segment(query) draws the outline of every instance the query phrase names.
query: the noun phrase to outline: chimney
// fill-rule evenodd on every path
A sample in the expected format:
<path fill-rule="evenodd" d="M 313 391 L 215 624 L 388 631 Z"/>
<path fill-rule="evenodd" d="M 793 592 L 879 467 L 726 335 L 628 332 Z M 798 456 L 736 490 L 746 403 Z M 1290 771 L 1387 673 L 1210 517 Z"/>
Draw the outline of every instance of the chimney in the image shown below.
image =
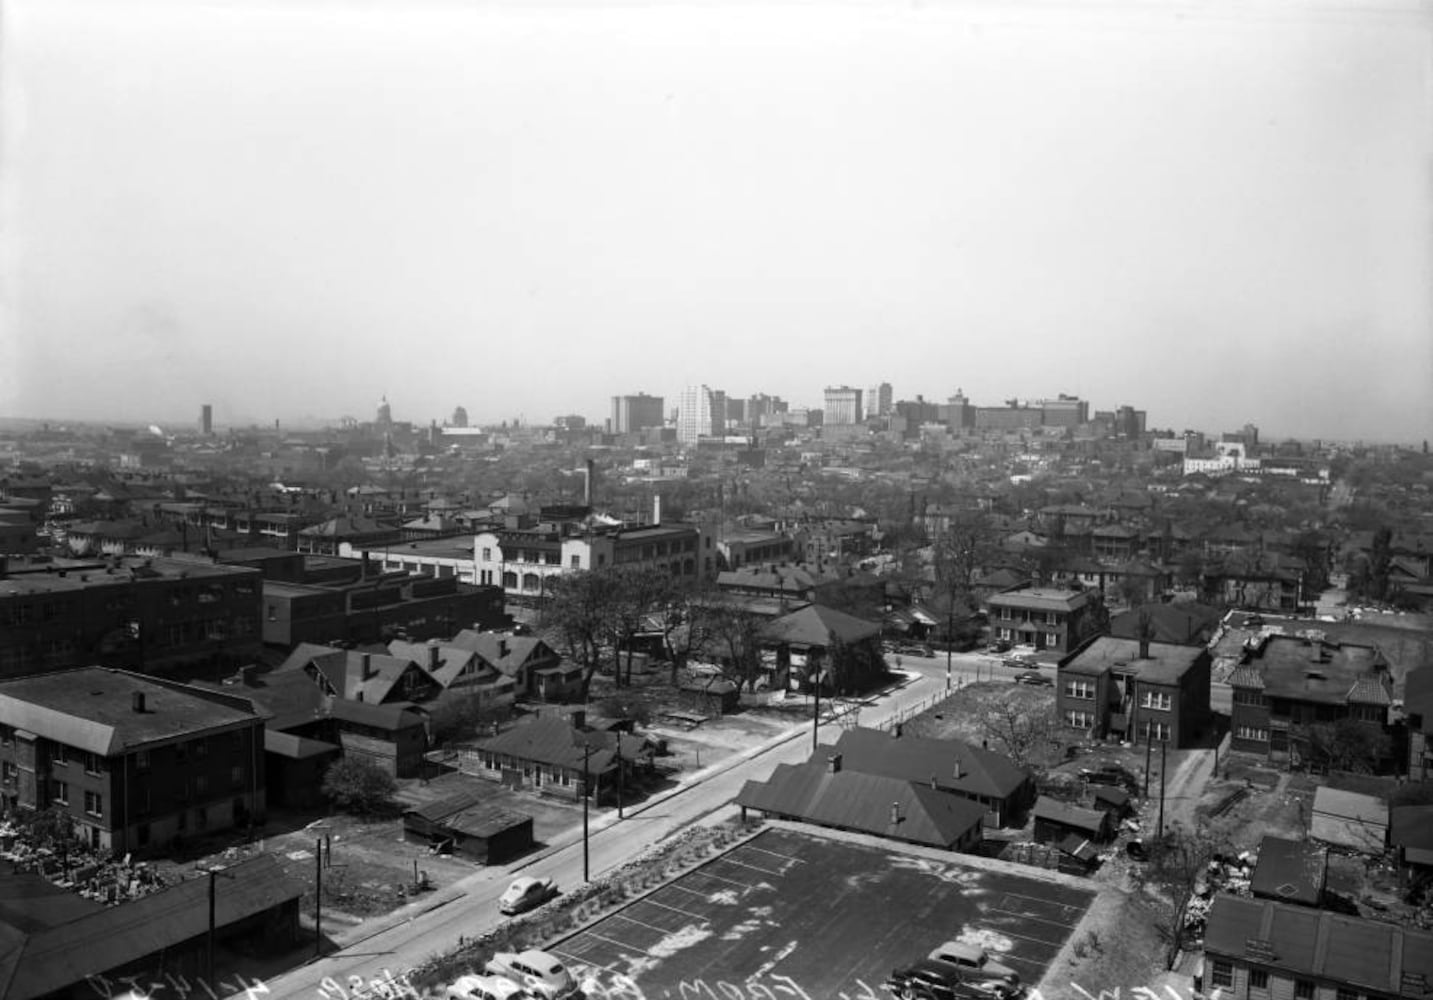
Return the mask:
<path fill-rule="evenodd" d="M 428 651 L 428 665 L 429 669 L 435 669 L 439 666 L 441 649 L 441 643 L 438 638 L 428 639 L 427 645 Z"/>
<path fill-rule="evenodd" d="M 1150 640 L 1146 637 L 1141 637 L 1139 641 L 1139 659 L 1150 659 L 1149 651 Z"/>
<path fill-rule="evenodd" d="M 143 714 L 146 712 L 145 695 L 143 691 L 136 691 L 132 693 L 132 709 L 134 713 Z"/>
<path fill-rule="evenodd" d="M 595 471 L 595 464 L 593 459 L 588 458 L 585 463 L 585 474 L 583 502 L 585 506 L 591 507 L 593 502 L 593 482 Z"/>
<path fill-rule="evenodd" d="M 894 802 L 891 804 L 890 817 L 890 823 L 892 826 L 897 825 L 903 820 L 900 815 L 899 802 Z"/>
<path fill-rule="evenodd" d="M 962 768 L 960 759 L 957 755 L 954 759 L 952 771 L 952 778 L 959 780 L 962 776 Z"/>
<path fill-rule="evenodd" d="M 498 645 L 498 650 L 499 658 L 506 658 L 509 652 L 507 637 L 499 638 Z"/>
<path fill-rule="evenodd" d="M 892 726 L 891 734 L 893 739 L 897 739 L 901 738 L 903 730 L 903 724 L 898 722 Z"/>
<path fill-rule="evenodd" d="M 831 773 L 837 773 L 841 771 L 842 761 L 842 755 L 838 753 L 827 756 L 827 770 Z"/>
<path fill-rule="evenodd" d="M 361 655 L 361 680 L 365 681 L 371 678 L 373 674 L 371 663 L 371 654 L 364 651 Z"/>
<path fill-rule="evenodd" d="M 654 492 L 652 504 L 652 521 L 654 525 L 661 525 L 661 496 L 659 492 Z"/>
<path fill-rule="evenodd" d="M 937 775 L 932 774 L 929 780 L 931 790 L 938 790 L 938 779 Z"/>
<path fill-rule="evenodd" d="M 569 713 L 569 721 L 573 728 L 579 730 L 586 730 L 585 717 L 585 710 L 575 710 Z"/>

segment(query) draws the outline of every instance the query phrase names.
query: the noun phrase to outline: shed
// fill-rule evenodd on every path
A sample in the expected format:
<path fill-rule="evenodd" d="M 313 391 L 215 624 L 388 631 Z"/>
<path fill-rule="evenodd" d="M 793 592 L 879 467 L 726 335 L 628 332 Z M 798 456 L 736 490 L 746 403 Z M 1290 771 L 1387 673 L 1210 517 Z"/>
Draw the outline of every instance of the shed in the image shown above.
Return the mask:
<path fill-rule="evenodd" d="M 404 838 L 410 842 L 425 843 L 435 849 L 451 852 L 481 864 L 500 864 L 529 850 L 533 844 L 533 817 L 482 802 L 482 792 L 470 789 L 404 812 Z"/>
<path fill-rule="evenodd" d="M 1327 871 L 1327 849 L 1301 841 L 1274 836 L 1265 836 L 1260 845 L 1257 862 L 1252 875 L 1250 888 L 1253 896 L 1318 907 L 1323 897 Z"/>
<path fill-rule="evenodd" d="M 265 775 L 268 801 L 272 804 L 296 808 L 311 808 L 322 803 L 322 780 L 329 766 L 342 755 L 341 748 L 332 743 L 266 728 L 264 733 Z"/>
<path fill-rule="evenodd" d="M 720 716 L 736 710 L 739 706 L 739 689 L 736 683 L 719 676 L 687 675 L 679 685 L 679 697 L 685 706 L 709 716 Z"/>
<path fill-rule="evenodd" d="M 1313 839 L 1366 853 L 1380 854 L 1385 850 L 1388 840 L 1389 811 L 1385 801 L 1372 796 L 1320 786 L 1315 793 L 1309 834 Z"/>
<path fill-rule="evenodd" d="M 1094 807 L 1111 815 L 1115 821 L 1119 821 L 1131 811 L 1130 798 L 1129 792 L 1122 788 L 1113 786 L 1095 786 L 1093 791 L 1094 801 Z"/>
<path fill-rule="evenodd" d="M 1097 843 L 1109 838 L 1113 826 L 1110 814 L 1102 810 L 1079 807 L 1042 795 L 1037 799 L 1033 811 L 1034 821 L 1034 839 L 1041 843 L 1058 843 L 1070 834 L 1076 834 Z"/>

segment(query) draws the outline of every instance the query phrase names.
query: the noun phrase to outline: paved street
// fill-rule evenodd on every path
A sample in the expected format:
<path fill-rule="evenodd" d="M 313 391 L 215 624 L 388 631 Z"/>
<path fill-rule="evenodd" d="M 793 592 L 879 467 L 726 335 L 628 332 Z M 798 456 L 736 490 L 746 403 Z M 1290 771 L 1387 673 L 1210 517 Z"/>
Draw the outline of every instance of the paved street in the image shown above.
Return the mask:
<path fill-rule="evenodd" d="M 456 943 L 459 935 L 471 937 L 500 922 L 496 901 L 515 871 L 555 878 L 560 886 L 571 887 L 582 883 L 583 849 L 580 831 L 559 840 L 543 855 L 506 868 L 485 869 L 405 911 L 372 921 L 372 933 L 366 923 L 342 950 L 266 982 L 270 995 L 315 1000 L 326 977 L 343 984 L 355 976 L 368 980 L 388 972 L 399 974 Z M 803 761 L 811 753 L 812 731 L 808 724 L 767 742 L 739 757 L 699 772 L 677 789 L 631 812 L 620 822 L 610 813 L 593 823 L 589 839 L 589 869 L 594 876 L 625 863 L 653 843 L 694 822 L 726 815 L 726 807 L 749 777 L 765 778 L 778 763 Z M 857 722 L 872 726 L 914 708 L 945 689 L 945 665 L 943 653 L 937 658 L 902 657 L 908 680 L 860 709 Z M 955 654 L 966 665 L 956 676 L 973 680 L 978 669 L 988 673 L 990 665 L 974 660 L 975 654 Z M 822 740 L 834 740 L 841 731 L 838 723 L 826 723 L 820 731 Z"/>

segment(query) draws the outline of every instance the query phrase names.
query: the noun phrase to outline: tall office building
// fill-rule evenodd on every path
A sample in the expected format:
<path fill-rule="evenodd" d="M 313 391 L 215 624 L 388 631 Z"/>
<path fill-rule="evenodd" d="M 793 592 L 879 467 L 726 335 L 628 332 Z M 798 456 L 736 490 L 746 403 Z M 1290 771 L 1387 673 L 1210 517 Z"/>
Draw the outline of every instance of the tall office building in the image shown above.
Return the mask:
<path fill-rule="evenodd" d="M 212 408 L 211 404 L 202 404 L 201 409 L 200 425 L 201 433 L 206 436 L 212 435 Z"/>
<path fill-rule="evenodd" d="M 824 423 L 828 425 L 854 424 L 859 423 L 864 419 L 862 407 L 862 390 L 845 386 L 839 387 L 826 387 L 825 392 Z"/>
<path fill-rule="evenodd" d="M 700 437 L 724 433 L 726 397 L 724 392 L 702 385 L 685 387 L 679 398 L 677 433 L 678 442 L 695 443 Z"/>
<path fill-rule="evenodd" d="M 863 402 L 864 402 L 865 418 L 887 416 L 893 414 L 893 388 L 887 381 L 867 388 Z"/>
<path fill-rule="evenodd" d="M 663 397 L 639 393 L 634 395 L 612 396 L 611 432 L 617 434 L 633 433 L 650 427 L 661 427 L 664 422 L 664 409 L 665 401 Z"/>
<path fill-rule="evenodd" d="M 467 428 L 469 423 L 469 417 L 467 411 L 463 406 L 459 405 L 454 409 L 451 421 L 451 426 L 458 428 Z"/>

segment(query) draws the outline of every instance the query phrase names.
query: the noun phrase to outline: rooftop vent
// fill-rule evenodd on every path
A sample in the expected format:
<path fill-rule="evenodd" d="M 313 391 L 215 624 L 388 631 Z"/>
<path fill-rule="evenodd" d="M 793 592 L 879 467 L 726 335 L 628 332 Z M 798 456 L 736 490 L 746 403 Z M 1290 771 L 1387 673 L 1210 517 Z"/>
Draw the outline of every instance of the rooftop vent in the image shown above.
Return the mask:
<path fill-rule="evenodd" d="M 141 691 L 135 691 L 132 695 L 132 711 L 143 715 L 146 711 L 145 693 Z"/>

